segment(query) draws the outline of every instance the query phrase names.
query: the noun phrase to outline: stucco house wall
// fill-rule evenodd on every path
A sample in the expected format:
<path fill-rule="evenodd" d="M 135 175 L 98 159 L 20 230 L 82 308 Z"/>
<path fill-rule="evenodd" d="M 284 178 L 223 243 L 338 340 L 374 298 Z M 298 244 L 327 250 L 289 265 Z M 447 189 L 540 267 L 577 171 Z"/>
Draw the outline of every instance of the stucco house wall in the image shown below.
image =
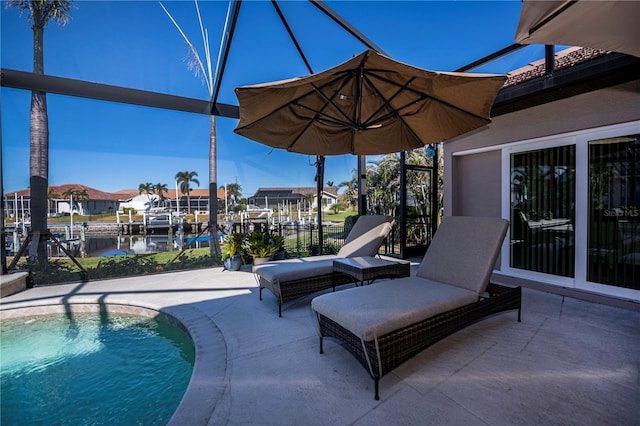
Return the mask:
<path fill-rule="evenodd" d="M 451 166 L 454 167 L 453 174 L 457 177 L 455 191 L 451 191 L 452 199 L 451 215 L 500 217 L 501 212 L 500 207 L 501 193 L 500 189 L 501 171 L 499 166 L 501 157 L 499 151 L 491 151 L 468 156 L 457 157 Z"/>
<path fill-rule="evenodd" d="M 571 141 L 576 132 L 616 125 L 623 126 L 628 125 L 634 134 L 640 126 L 640 79 L 630 82 L 570 97 L 491 118 L 492 123 L 476 131 L 445 142 L 443 151 L 444 161 L 443 199 L 444 215 L 469 215 L 505 217 L 505 200 L 509 200 L 509 195 L 504 188 L 503 177 L 511 149 L 519 149 L 535 144 L 537 140 L 549 140 L 560 145 L 565 140 Z M 586 281 L 585 274 L 578 271 L 587 261 L 578 262 L 580 256 L 586 259 L 587 246 L 586 225 L 581 228 L 578 223 L 575 229 L 576 259 L 576 274 L 573 280 L 551 280 L 545 283 L 559 287 L 585 289 L 616 297 L 640 301 L 640 291 L 616 288 L 611 286 L 590 286 Z M 589 188 L 587 178 L 576 182 L 576 191 L 586 193 Z M 508 246 L 502 253 L 502 258 L 508 259 Z"/>
<path fill-rule="evenodd" d="M 480 208 L 469 206 L 468 197 L 472 197 L 469 179 L 489 179 L 483 175 L 493 173 L 501 168 L 500 155 L 494 155 L 489 159 L 478 160 L 482 153 L 473 154 L 473 150 L 494 147 L 497 154 L 503 145 L 510 143 L 597 127 L 640 120 L 640 79 L 632 82 L 564 99 L 492 118 L 492 123 L 476 131 L 448 141 L 444 144 L 444 179 L 443 186 L 445 215 L 457 214 L 461 209 Z M 470 173 L 467 166 L 470 161 L 481 161 L 482 169 Z M 463 159 L 461 153 L 469 153 L 472 157 Z M 497 201 L 490 197 L 486 201 L 492 203 Z M 479 202 L 484 202 L 482 197 Z"/>

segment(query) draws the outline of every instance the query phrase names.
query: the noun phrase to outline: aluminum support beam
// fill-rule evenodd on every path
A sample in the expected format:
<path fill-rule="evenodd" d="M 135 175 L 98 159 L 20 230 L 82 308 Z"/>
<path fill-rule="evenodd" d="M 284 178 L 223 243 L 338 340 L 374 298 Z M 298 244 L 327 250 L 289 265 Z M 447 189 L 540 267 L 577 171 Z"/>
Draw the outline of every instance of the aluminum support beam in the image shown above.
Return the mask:
<path fill-rule="evenodd" d="M 210 115 L 212 109 L 209 101 L 123 87 L 90 82 L 79 80 L 2 68 L 0 69 L 1 77 L 1 86 L 32 91 L 41 91 L 56 94 L 136 105 Z M 228 118 L 239 118 L 239 110 L 237 106 L 217 103 L 213 111 L 215 115 Z"/>

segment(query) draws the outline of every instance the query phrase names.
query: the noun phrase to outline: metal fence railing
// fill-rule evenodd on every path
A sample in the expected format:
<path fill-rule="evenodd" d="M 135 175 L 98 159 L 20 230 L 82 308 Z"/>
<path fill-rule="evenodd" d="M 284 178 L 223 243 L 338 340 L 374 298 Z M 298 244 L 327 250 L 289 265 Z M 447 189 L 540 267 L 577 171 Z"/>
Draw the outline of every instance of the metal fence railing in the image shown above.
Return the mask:
<path fill-rule="evenodd" d="M 284 237 L 285 241 L 284 247 L 288 257 L 302 257 L 312 255 L 319 255 L 319 245 L 318 226 L 313 223 L 308 223 L 304 224 L 294 223 L 281 224 L 273 226 L 272 232 L 275 232 Z M 336 254 L 344 244 L 344 241 L 349 230 L 345 228 L 343 224 L 337 225 L 323 225 L 323 254 Z"/>
<path fill-rule="evenodd" d="M 272 226 L 271 231 L 279 234 L 285 237 L 285 249 L 288 257 L 302 257 L 311 255 L 328 254 L 336 254 L 344 244 L 344 242 L 351 228 L 343 224 L 331 225 L 323 225 L 323 252 L 319 254 L 319 247 L 318 226 L 313 223 L 302 224 L 298 223 L 289 223 Z M 396 231 L 395 225 L 390 236 L 383 244 L 380 250 L 381 253 L 388 254 L 395 253 L 393 241 Z"/>

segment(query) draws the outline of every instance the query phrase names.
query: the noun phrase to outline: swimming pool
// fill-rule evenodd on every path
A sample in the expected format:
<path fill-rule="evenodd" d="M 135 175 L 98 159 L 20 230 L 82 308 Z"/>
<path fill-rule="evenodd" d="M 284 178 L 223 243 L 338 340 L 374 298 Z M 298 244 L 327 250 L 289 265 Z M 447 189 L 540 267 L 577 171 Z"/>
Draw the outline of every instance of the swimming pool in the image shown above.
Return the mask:
<path fill-rule="evenodd" d="M 80 308 L 68 306 L 63 307 L 66 312 L 54 315 L 22 316 L 1 321 L 2 340 L 0 341 L 2 414 L 0 420 L 3 425 L 20 424 L 166 424 L 178 406 L 188 386 L 194 364 L 195 355 L 193 342 L 172 318 L 151 310 L 112 307 L 105 305 L 89 305 Z"/>

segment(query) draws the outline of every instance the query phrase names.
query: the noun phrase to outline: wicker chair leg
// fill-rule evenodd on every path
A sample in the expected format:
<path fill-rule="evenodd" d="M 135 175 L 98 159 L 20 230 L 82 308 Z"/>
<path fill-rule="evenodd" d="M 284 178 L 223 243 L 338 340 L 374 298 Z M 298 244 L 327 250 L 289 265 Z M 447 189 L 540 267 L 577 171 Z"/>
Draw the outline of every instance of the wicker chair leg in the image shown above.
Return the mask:
<path fill-rule="evenodd" d="M 374 377 L 374 382 L 375 394 L 374 396 L 375 400 L 379 400 L 379 377 Z"/>
<path fill-rule="evenodd" d="M 259 289 L 259 300 L 262 300 L 262 291 L 264 287 L 260 286 Z"/>
<path fill-rule="evenodd" d="M 278 301 L 278 316 L 281 317 L 282 317 L 282 302 L 280 301 Z"/>
<path fill-rule="evenodd" d="M 320 354 L 321 354 L 325 353 L 323 351 L 323 338 L 321 335 L 319 339 Z"/>

